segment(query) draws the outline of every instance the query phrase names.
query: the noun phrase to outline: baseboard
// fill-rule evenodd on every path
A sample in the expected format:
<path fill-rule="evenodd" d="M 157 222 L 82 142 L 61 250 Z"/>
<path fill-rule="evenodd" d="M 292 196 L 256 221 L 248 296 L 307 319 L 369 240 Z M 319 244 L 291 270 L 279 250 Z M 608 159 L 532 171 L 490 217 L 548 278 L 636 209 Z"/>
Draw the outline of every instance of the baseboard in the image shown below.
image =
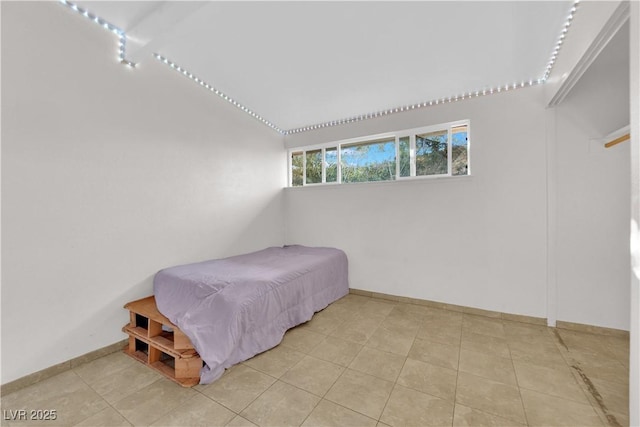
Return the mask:
<path fill-rule="evenodd" d="M 110 354 L 114 353 L 123 349 L 128 342 L 126 339 L 74 358 L 20 378 L 0 386 L 0 395 L 4 396 L 34 384 L 52 377 L 66 371 Z"/>
<path fill-rule="evenodd" d="M 408 303 L 476 315 L 493 318 L 545 326 L 547 325 L 547 319 L 543 318 L 513 314 L 467 307 L 420 299 L 396 296 L 387 294 L 350 288 L 350 293 L 357 295 L 367 296 L 385 300 Z M 622 330 L 563 321 L 556 321 L 556 327 L 560 329 L 564 329 L 594 334 L 619 337 L 629 339 L 629 332 Z"/>
<path fill-rule="evenodd" d="M 589 325 L 577 323 L 562 321 L 556 321 L 556 327 L 560 329 L 572 330 L 572 331 L 589 333 L 594 334 L 624 338 L 629 339 L 630 336 L 629 331 L 622 330 L 604 327 Z"/>

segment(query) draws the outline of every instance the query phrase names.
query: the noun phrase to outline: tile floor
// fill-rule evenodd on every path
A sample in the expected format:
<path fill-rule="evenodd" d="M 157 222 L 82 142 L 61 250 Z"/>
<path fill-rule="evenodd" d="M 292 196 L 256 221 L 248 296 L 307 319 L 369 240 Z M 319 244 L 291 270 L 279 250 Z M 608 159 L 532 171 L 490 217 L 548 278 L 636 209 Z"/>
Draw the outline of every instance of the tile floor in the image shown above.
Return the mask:
<path fill-rule="evenodd" d="M 315 315 L 311 321 L 289 331 L 279 346 L 230 369 L 216 383 L 185 389 L 121 353 L 112 354 L 19 391 L 2 397 L 3 425 L 27 425 L 31 422 L 9 420 L 11 411 L 22 409 L 56 409 L 58 418 L 43 425 L 112 426 L 146 425 L 161 426 L 428 426 L 508 425 L 573 426 L 628 425 L 628 340 L 606 336 L 560 330 L 354 295 L 349 295 Z"/>

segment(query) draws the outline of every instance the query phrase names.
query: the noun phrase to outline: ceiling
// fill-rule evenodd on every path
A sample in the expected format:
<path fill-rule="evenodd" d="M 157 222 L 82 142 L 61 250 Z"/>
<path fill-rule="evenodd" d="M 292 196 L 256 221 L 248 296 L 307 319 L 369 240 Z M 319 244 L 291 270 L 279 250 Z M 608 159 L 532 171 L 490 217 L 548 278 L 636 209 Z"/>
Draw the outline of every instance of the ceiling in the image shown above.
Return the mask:
<path fill-rule="evenodd" d="M 141 67 L 154 60 L 153 52 L 169 59 L 283 129 L 291 129 L 499 86 L 539 79 L 543 76 L 573 1 L 512 1 L 314 2 L 201 2 L 117 1 L 107 2 L 79 1 L 75 3 L 124 30 L 127 36 L 127 57 Z M 182 78 L 177 72 L 174 78 Z"/>

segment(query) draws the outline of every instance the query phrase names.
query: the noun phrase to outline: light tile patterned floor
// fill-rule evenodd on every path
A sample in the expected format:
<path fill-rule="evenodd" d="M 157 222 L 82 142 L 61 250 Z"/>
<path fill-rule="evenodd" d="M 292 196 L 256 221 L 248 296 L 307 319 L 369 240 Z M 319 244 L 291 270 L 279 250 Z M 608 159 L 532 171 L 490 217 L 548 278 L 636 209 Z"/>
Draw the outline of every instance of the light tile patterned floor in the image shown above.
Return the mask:
<path fill-rule="evenodd" d="M 169 426 L 449 426 L 488 425 L 575 426 L 628 425 L 628 340 L 532 325 L 353 295 L 349 295 L 315 315 L 311 321 L 289 331 L 279 346 L 230 369 L 216 383 L 184 389 L 121 353 L 115 353 L 1 398 L 4 418 L 9 410 L 30 409 L 56 409 L 58 418 L 43 425 L 121 426 L 138 425 Z M 1 425 L 26 425 L 30 422 L 4 420 Z"/>

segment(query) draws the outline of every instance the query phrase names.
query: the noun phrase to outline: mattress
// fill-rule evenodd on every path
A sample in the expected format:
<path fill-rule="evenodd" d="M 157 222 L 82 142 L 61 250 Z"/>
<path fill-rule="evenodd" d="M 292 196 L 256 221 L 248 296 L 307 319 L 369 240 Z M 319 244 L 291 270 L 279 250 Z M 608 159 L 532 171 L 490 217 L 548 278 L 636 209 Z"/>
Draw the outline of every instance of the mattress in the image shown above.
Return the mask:
<path fill-rule="evenodd" d="M 292 246 L 274 247 L 243 255 L 168 268 L 160 271 L 154 276 L 154 293 L 159 311 L 175 324 L 187 335 L 205 363 L 201 371 L 200 382 L 205 385 L 219 378 L 226 368 L 278 345 L 288 329 L 310 320 L 315 313 L 348 293 L 348 263 L 345 253 L 336 248 Z"/>

